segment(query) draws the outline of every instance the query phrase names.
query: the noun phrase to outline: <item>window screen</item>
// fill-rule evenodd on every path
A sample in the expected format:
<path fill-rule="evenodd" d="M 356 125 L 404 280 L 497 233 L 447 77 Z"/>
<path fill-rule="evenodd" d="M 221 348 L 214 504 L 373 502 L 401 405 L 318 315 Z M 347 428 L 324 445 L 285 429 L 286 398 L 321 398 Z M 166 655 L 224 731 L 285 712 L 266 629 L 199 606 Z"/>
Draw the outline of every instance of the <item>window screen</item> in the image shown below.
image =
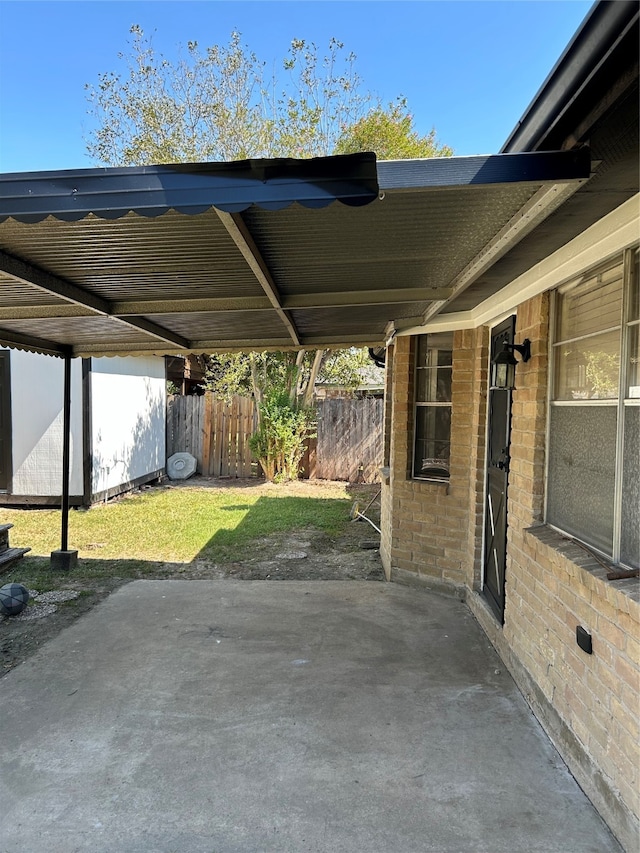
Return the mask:
<path fill-rule="evenodd" d="M 547 518 L 549 522 L 618 562 L 635 567 L 640 564 L 640 370 L 637 253 L 628 251 L 623 258 L 585 276 L 581 280 L 557 294 L 553 352 L 553 384 L 549 420 L 549 443 L 547 497 Z"/>

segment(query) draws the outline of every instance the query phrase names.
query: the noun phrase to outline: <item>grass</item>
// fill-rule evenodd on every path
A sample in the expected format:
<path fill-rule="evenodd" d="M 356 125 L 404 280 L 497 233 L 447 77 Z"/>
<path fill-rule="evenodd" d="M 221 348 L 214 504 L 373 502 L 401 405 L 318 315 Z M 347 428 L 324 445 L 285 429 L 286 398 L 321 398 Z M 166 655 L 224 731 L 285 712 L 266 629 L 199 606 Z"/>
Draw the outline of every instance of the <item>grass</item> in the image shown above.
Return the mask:
<path fill-rule="evenodd" d="M 321 497 L 290 493 L 302 488 L 292 483 L 292 488 L 263 486 L 238 488 L 158 488 L 94 507 L 88 511 L 71 510 L 69 522 L 69 547 L 78 550 L 79 564 L 73 574 L 84 578 L 123 577 L 140 577 L 157 570 L 157 562 L 190 562 L 198 556 L 219 563 L 232 561 L 259 539 L 277 533 L 313 527 L 334 538 L 350 523 L 349 512 L 351 501 L 345 485 L 319 489 Z M 0 514 L 3 522 L 14 524 L 10 535 L 11 545 L 31 548 L 31 554 L 19 564 L 19 575 L 41 591 L 56 585 L 49 566 L 49 553 L 60 546 L 60 513 L 56 510 L 23 510 L 5 509 Z M 3 583 L 13 580 L 11 572 L 1 578 Z"/>

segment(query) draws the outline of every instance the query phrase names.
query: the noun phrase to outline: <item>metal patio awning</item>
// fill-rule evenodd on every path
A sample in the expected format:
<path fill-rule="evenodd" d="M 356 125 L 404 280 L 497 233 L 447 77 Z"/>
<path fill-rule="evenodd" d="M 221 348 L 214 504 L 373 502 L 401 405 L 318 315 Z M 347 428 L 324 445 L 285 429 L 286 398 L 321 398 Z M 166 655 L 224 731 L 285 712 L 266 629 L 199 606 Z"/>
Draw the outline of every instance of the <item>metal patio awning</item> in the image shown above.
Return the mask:
<path fill-rule="evenodd" d="M 290 349 L 383 344 L 390 327 L 412 326 L 446 307 L 590 178 L 591 164 L 588 149 L 570 151 L 376 163 L 372 154 L 297 160 L 268 160 L 0 175 L 0 344 L 56 355 L 78 356 L 191 353 L 255 349 Z"/>

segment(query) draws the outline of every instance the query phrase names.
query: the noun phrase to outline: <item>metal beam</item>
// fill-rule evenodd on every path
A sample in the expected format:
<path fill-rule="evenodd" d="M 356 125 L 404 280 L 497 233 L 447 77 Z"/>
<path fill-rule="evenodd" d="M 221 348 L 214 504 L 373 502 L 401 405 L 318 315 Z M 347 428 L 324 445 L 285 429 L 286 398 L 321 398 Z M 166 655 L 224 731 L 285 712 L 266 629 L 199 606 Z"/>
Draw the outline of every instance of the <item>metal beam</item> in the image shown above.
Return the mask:
<path fill-rule="evenodd" d="M 107 315 L 111 313 L 109 303 L 100 297 L 90 293 L 77 286 L 42 269 L 4 252 L 0 252 L 0 271 L 5 273 L 22 282 L 31 285 L 39 290 L 84 307 L 101 314 Z"/>
<path fill-rule="evenodd" d="M 115 341 L 108 346 L 99 343 L 95 344 L 83 344 L 74 351 L 74 355 L 87 356 L 95 356 L 103 354 L 175 354 L 179 355 L 190 354 L 202 354 L 216 351 L 247 350 L 278 350 L 295 349 L 289 337 L 281 338 L 247 339 L 236 339 L 232 340 L 218 339 L 191 340 L 186 354 L 183 347 L 169 345 L 163 346 L 153 342 L 138 343 L 134 344 Z"/>
<path fill-rule="evenodd" d="M 404 317 L 390 322 L 385 329 L 385 338 L 388 338 L 391 333 L 421 325 L 422 321 L 422 316 L 415 316 L 413 317 Z"/>
<path fill-rule="evenodd" d="M 95 311 L 84 307 L 72 304 L 58 302 L 55 304 L 38 304 L 14 307 L 0 307 L 0 323 L 5 320 L 9 321 L 14 320 L 32 320 L 95 316 Z"/>
<path fill-rule="evenodd" d="M 347 291 L 324 293 L 309 293 L 292 296 L 283 297 L 282 304 L 285 309 L 330 308 L 368 306 L 420 302 L 430 302 L 449 298 L 452 292 L 449 288 L 394 288 L 389 288 L 377 290 Z"/>
<path fill-rule="evenodd" d="M 72 351 L 71 347 L 53 341 L 19 333 L 0 328 L 0 345 L 5 345 L 11 347 L 23 348 L 32 351 L 42 353 L 48 355 L 63 357 Z"/>
<path fill-rule="evenodd" d="M 290 340 L 279 338 L 257 340 L 253 339 L 241 340 L 204 340 L 192 341 L 192 352 L 197 353 L 241 351 L 293 350 L 300 349 L 333 348 L 348 348 L 352 346 L 369 346 L 378 345 L 384 341 L 384 335 L 377 336 L 359 334 L 355 335 L 344 334 L 338 335 L 320 336 L 316 335 L 302 337 L 298 346 L 293 346 Z"/>
<path fill-rule="evenodd" d="M 247 297 L 225 297 L 164 299 L 153 299 L 118 301 L 112 303 L 113 313 L 119 317 L 163 314 L 188 313 L 205 313 L 210 312 L 233 311 L 273 310 L 273 305 L 267 296 L 251 296 Z"/>
<path fill-rule="evenodd" d="M 125 319 L 114 316 L 114 320 L 123 324 L 140 330 L 162 341 L 173 343 L 183 349 L 189 349 L 191 345 L 189 340 L 183 336 L 142 317 L 129 317 Z"/>
<path fill-rule="evenodd" d="M 282 306 L 281 299 L 268 267 L 261 255 L 245 223 L 240 215 L 226 213 L 216 208 L 216 212 L 227 231 L 254 274 L 287 330 L 294 345 L 298 346 L 300 342 L 298 332 L 291 318 Z"/>
<path fill-rule="evenodd" d="M 312 348 L 321 348 L 325 347 L 338 348 L 348 348 L 352 346 L 360 346 L 358 347 L 384 345 L 384 334 L 381 332 L 379 336 L 369 334 L 369 335 L 360 334 L 356 335 L 342 334 L 344 335 L 314 336 L 305 337 L 302 342 L 303 347 Z"/>
<path fill-rule="evenodd" d="M 377 164 L 380 189 L 381 193 L 414 192 L 444 188 L 521 183 L 548 184 L 572 181 L 583 181 L 590 176 L 590 152 L 587 148 L 565 151 L 521 152 L 505 155 L 486 155 L 415 160 L 382 161 Z"/>
<path fill-rule="evenodd" d="M 190 340 L 189 354 L 197 354 L 219 352 L 275 351 L 319 348 L 348 348 L 352 346 L 375 346 L 384 344 L 384 333 L 378 337 L 369 335 L 338 335 L 322 337 L 318 336 L 306 337 L 295 347 L 289 338 L 237 339 L 230 340 L 216 339 Z M 100 344 L 83 344 L 74 351 L 74 355 L 83 357 L 105 355 L 113 355 L 186 354 L 181 347 L 159 346 L 153 343 L 135 344 L 115 342 L 108 347 Z"/>
<path fill-rule="evenodd" d="M 122 318 L 114 316 L 113 307 L 109 301 L 38 267 L 6 253 L 0 251 L 0 270 L 17 280 L 78 306 L 88 312 L 82 316 L 94 314 L 113 317 L 114 320 L 127 326 L 136 328 L 161 340 L 176 344 L 185 349 L 189 349 L 189 340 L 157 324 L 140 317 Z M 70 316 L 79 316 L 77 313 Z"/>
<path fill-rule="evenodd" d="M 250 159 L 226 163 L 192 163 L 8 174 L 0 177 L 0 222 L 12 217 L 15 221 L 38 222 L 50 216 L 65 221 L 78 221 L 91 214 L 103 219 L 118 219 L 131 212 L 153 218 L 173 209 L 184 214 L 197 214 L 207 211 L 213 206 L 231 211 L 245 210 L 254 204 L 269 210 L 285 208 L 295 202 L 310 208 L 325 207 L 337 199 L 348 205 L 361 206 L 375 201 L 379 195 L 375 153 L 363 153 L 303 159 Z"/>
<path fill-rule="evenodd" d="M 69 494 L 70 478 L 70 450 L 71 428 L 71 357 L 68 353 L 64 359 L 64 389 L 63 412 L 63 441 L 62 464 L 62 487 L 61 510 L 61 551 L 65 553 L 68 549 Z"/>
<path fill-rule="evenodd" d="M 449 298 L 453 294 L 450 288 L 385 288 L 387 289 L 352 291 L 338 291 L 300 294 L 280 297 L 279 304 L 284 311 L 298 309 L 351 307 L 419 302 L 430 302 Z M 114 301 L 111 305 L 113 315 L 123 317 L 161 314 L 272 310 L 274 306 L 272 300 L 264 296 L 227 297 L 182 297 L 178 299 L 151 299 Z M 0 320 L 4 315 L 5 310 L 14 311 L 18 310 L 29 311 L 33 309 L 0 309 Z M 52 307 L 51 313 L 46 316 L 56 316 Z M 11 315 L 15 320 L 19 317 Z"/>

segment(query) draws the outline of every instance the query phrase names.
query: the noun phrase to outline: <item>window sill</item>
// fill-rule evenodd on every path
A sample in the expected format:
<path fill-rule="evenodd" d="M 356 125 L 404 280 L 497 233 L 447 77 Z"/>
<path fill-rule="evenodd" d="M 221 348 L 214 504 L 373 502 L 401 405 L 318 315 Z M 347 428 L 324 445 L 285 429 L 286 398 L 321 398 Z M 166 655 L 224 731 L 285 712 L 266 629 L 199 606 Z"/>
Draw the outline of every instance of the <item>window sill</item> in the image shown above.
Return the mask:
<path fill-rule="evenodd" d="M 409 477 L 410 482 L 420 484 L 445 487 L 445 489 L 448 493 L 450 482 L 449 478 L 445 480 L 438 478 L 415 477 Z"/>
<path fill-rule="evenodd" d="M 576 567 L 576 574 L 585 573 L 590 578 L 594 578 L 630 598 L 640 604 L 640 579 L 636 577 L 614 580 L 608 580 L 607 571 L 616 571 L 622 568 L 610 562 L 607 567 L 570 537 L 562 534 L 547 525 L 541 525 L 524 530 L 525 534 L 555 552 L 559 554 Z M 606 559 L 602 558 L 602 562 L 607 563 Z"/>

